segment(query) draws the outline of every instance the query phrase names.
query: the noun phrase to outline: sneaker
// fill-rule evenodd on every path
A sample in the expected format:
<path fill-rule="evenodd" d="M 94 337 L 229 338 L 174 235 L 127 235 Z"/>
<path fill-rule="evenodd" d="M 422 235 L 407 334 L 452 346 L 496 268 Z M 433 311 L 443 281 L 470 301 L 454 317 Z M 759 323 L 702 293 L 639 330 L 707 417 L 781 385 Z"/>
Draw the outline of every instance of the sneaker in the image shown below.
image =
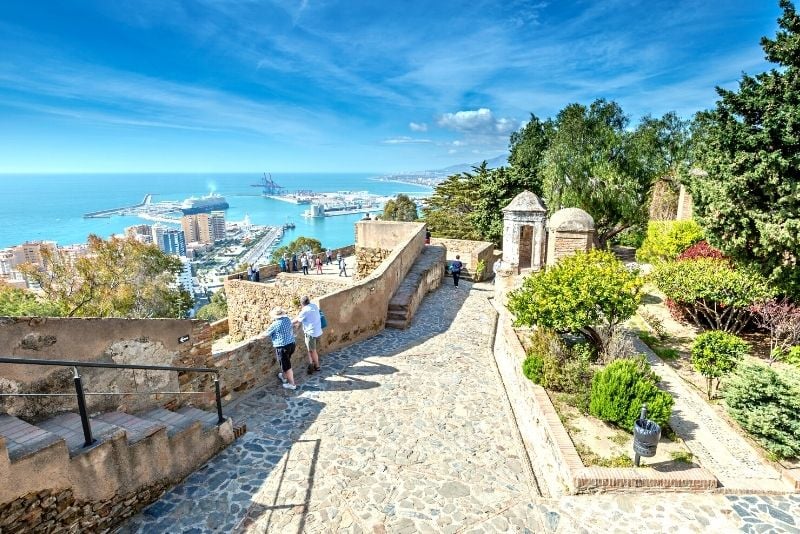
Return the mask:
<path fill-rule="evenodd" d="M 287 379 L 285 377 L 283 372 L 279 372 L 278 375 L 278 377 L 283 384 L 285 384 L 287 383 Z"/>
<path fill-rule="evenodd" d="M 321 366 L 315 366 L 315 372 L 319 372 L 321 370 L 320 367 Z"/>
<path fill-rule="evenodd" d="M 284 382 L 282 385 L 283 388 L 289 390 L 296 390 L 296 385 L 292 384 L 288 382 Z"/>

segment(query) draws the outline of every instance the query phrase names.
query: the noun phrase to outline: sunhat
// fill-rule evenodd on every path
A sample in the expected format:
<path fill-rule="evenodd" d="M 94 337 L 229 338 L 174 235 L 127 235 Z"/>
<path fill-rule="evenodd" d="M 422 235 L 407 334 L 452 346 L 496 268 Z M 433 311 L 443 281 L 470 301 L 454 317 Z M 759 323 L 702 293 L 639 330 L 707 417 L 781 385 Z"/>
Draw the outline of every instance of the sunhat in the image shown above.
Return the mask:
<path fill-rule="evenodd" d="M 273 318 L 278 318 L 282 316 L 285 316 L 286 314 L 285 310 L 282 307 L 278 306 L 276 307 L 275 307 L 271 310 L 270 315 Z"/>

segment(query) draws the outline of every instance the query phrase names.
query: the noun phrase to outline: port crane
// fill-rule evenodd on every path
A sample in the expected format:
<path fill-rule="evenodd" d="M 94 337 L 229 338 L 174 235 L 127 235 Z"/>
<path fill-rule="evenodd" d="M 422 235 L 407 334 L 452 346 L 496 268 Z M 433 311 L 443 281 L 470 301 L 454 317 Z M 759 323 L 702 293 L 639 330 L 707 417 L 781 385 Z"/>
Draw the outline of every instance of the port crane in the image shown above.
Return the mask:
<path fill-rule="evenodd" d="M 271 176 L 271 173 L 263 173 L 262 179 L 259 183 L 255 184 L 251 184 L 252 187 L 257 187 L 262 188 L 262 195 L 280 195 L 285 193 L 286 189 L 274 181 Z"/>

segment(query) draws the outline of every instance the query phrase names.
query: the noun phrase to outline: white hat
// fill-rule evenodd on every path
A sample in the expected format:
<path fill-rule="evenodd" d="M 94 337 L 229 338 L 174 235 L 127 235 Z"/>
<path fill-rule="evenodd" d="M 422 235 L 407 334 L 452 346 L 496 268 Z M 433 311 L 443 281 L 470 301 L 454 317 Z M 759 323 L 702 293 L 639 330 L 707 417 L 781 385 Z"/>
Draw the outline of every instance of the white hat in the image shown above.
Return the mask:
<path fill-rule="evenodd" d="M 271 310 L 270 315 L 273 318 L 278 318 L 282 316 L 285 316 L 286 314 L 285 310 L 282 307 L 278 306 L 276 307 L 275 307 Z"/>

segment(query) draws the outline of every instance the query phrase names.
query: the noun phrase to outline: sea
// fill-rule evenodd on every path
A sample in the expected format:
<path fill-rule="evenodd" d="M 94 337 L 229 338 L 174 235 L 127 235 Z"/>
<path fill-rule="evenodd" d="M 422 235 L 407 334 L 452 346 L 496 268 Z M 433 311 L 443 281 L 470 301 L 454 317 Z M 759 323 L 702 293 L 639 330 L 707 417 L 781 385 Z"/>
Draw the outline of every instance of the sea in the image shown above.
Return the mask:
<path fill-rule="evenodd" d="M 326 247 L 335 248 L 354 243 L 354 225 L 363 215 L 346 215 L 312 219 L 303 218 L 302 213 L 309 207 L 262 197 L 262 188 L 253 186 L 262 180 L 261 173 L 158 174 L 0 174 L 0 249 L 33 240 L 55 241 L 60 245 L 86 243 L 88 234 L 95 234 L 105 238 L 122 233 L 127 226 L 154 223 L 137 217 L 114 216 L 110 218 L 84 219 L 85 213 L 139 204 L 147 194 L 153 194 L 153 202 L 168 200 L 181 201 L 192 196 L 199 197 L 214 192 L 224 196 L 230 206 L 226 213 L 226 221 L 241 221 L 247 216 L 252 224 L 277 226 L 293 221 L 296 229 L 285 232 L 283 244 L 301 236 L 316 238 Z M 431 192 L 428 187 L 377 180 L 377 174 L 353 173 L 272 173 L 272 179 L 290 192 L 298 190 L 311 190 L 315 192 L 366 191 L 378 195 L 392 195 L 400 193 L 424 194 Z"/>

